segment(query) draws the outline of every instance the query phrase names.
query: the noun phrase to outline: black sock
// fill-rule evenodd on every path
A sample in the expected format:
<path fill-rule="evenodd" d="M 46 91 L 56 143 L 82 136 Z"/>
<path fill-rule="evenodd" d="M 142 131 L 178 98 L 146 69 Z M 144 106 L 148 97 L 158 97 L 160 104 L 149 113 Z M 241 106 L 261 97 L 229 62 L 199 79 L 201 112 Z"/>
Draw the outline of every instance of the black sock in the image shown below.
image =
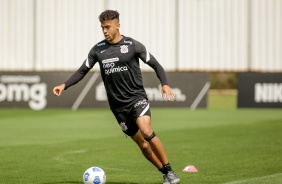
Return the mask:
<path fill-rule="evenodd" d="M 163 167 L 166 171 L 166 173 L 172 171 L 172 169 L 169 163 L 164 165 L 163 166 Z"/>
<path fill-rule="evenodd" d="M 164 165 L 161 169 L 158 170 L 163 174 L 167 174 L 167 172 L 165 168 L 164 169 Z"/>

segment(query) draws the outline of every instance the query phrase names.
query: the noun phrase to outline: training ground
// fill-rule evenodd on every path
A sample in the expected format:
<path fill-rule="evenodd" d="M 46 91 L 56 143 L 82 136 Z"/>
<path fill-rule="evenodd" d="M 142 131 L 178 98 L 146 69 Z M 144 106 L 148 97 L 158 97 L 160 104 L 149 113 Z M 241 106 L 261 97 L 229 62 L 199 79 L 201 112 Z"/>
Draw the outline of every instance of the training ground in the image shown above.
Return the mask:
<path fill-rule="evenodd" d="M 82 175 L 87 168 L 94 165 L 103 168 L 107 175 L 107 184 L 157 184 L 162 183 L 162 176 L 142 155 L 135 143 L 124 136 L 110 111 L 106 109 L 81 109 L 74 111 L 67 109 L 52 109 L 40 111 L 34 111 L 26 109 L 0 109 L 0 184 L 82 184 Z M 171 164 L 177 174 L 181 179 L 181 184 L 269 184 L 282 183 L 282 109 L 236 109 L 236 94 L 214 93 L 209 95 L 207 109 L 199 109 L 192 111 L 188 109 L 180 108 L 169 109 L 152 107 L 152 125 L 156 133 L 161 139 L 165 148 Z M 194 165 L 200 172 L 193 173 L 181 171 L 188 165 Z"/>

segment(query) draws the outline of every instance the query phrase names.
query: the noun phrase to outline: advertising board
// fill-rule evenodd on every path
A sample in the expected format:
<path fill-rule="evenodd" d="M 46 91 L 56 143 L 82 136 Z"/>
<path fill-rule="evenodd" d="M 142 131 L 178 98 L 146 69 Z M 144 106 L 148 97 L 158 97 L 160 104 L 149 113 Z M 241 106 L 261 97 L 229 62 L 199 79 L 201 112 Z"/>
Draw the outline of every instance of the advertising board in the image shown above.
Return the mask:
<path fill-rule="evenodd" d="M 282 73 L 239 73 L 238 76 L 238 94 L 237 103 L 239 108 L 245 107 L 260 108 L 282 108 Z"/>
<path fill-rule="evenodd" d="M 7 108 L 11 107 L 24 108 L 29 108 L 35 110 L 41 110 L 47 108 L 71 108 L 74 110 L 78 108 L 103 108 L 108 107 L 106 92 L 99 72 L 91 72 L 85 76 L 85 78 L 77 84 L 65 90 L 61 96 L 57 97 L 53 95 L 52 90 L 54 87 L 66 81 L 72 74 L 71 72 L 2 72 L 0 75 L 0 108 Z M 193 109 L 198 108 L 205 108 L 207 105 L 207 96 L 206 94 L 209 88 L 208 75 L 207 73 L 186 73 L 168 72 L 167 76 L 170 86 L 176 95 L 175 100 L 167 102 L 162 98 L 160 82 L 155 73 L 146 72 L 142 74 L 145 88 L 151 107 L 185 107 Z"/>

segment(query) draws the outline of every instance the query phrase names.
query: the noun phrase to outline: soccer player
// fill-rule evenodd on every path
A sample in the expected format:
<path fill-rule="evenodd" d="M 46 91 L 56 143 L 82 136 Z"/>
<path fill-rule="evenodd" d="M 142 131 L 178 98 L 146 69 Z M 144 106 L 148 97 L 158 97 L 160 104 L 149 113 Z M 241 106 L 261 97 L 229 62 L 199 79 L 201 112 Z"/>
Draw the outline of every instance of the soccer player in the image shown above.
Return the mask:
<path fill-rule="evenodd" d="M 164 184 L 178 184 L 180 180 L 173 171 L 171 167 L 161 142 L 152 129 L 151 126 L 150 116 L 151 116 L 149 104 L 143 85 L 141 72 L 139 64 L 139 58 L 145 63 L 154 69 L 162 85 L 162 96 L 168 100 L 175 98 L 175 96 L 168 84 L 165 73 L 163 68 L 153 56 L 148 51 L 144 45 L 133 39 L 120 34 L 119 12 L 111 10 L 106 10 L 100 14 L 99 18 L 105 39 L 94 46 L 90 51 L 86 59 L 78 70 L 64 83 L 58 86 L 54 87 L 53 92 L 56 96 L 60 96 L 62 91 L 77 83 L 84 78 L 84 77 L 95 64 L 99 63 L 101 75 L 104 83 L 110 108 L 122 130 L 126 135 L 136 142 L 145 157 L 163 174 Z"/>

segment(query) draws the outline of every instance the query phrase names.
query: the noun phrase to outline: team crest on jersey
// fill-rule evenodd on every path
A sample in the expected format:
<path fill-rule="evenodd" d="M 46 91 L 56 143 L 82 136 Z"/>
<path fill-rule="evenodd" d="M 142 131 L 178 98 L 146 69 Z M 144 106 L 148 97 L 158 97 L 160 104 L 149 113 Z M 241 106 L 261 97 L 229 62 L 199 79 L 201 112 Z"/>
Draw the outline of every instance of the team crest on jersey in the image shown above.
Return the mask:
<path fill-rule="evenodd" d="M 121 122 L 120 125 L 122 130 L 125 131 L 128 129 L 128 128 L 125 123 L 126 122 Z"/>
<path fill-rule="evenodd" d="M 128 53 L 128 46 L 127 45 L 123 45 L 119 47 L 121 48 L 120 49 L 121 53 L 124 53 L 122 54 Z"/>

